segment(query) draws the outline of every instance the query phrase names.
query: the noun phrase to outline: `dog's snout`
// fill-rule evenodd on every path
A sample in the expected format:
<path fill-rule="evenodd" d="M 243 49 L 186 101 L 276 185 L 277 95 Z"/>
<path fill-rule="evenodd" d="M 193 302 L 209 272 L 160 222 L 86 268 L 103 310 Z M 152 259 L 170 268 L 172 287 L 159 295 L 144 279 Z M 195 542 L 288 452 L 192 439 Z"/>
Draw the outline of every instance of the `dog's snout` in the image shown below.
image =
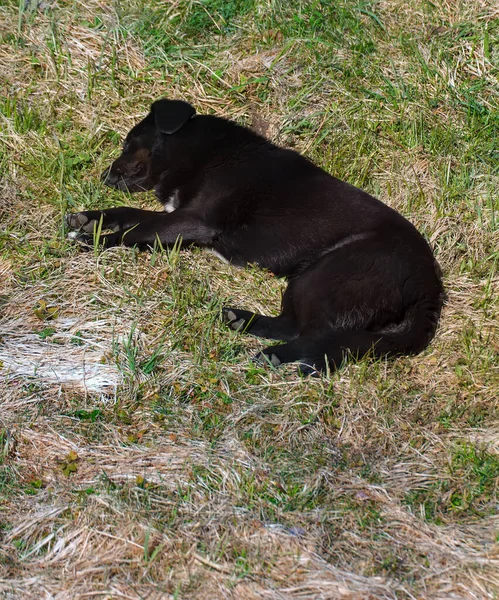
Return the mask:
<path fill-rule="evenodd" d="M 101 175 L 101 181 L 105 184 L 111 186 L 115 185 L 118 179 L 118 176 L 113 173 L 112 165 L 111 167 L 110 165 Z"/>

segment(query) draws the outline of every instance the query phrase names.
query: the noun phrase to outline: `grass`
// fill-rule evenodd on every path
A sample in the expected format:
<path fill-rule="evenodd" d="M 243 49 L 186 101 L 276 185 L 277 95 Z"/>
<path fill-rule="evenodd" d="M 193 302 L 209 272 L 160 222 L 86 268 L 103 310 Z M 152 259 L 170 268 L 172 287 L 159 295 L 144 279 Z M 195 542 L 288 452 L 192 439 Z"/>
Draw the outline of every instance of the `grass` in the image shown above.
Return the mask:
<path fill-rule="evenodd" d="M 327 1 L 215 0 L 41 3 L 7 0 L 0 8 L 1 97 L 0 113 L 0 596 L 10 598 L 60 597 L 159 598 L 496 598 L 499 593 L 497 505 L 499 417 L 498 257 L 499 15 L 492 1 Z M 116 205 L 155 206 L 152 196 L 131 196 L 101 187 L 99 174 L 119 152 L 120 139 L 160 96 L 187 98 L 201 112 L 216 113 L 249 125 L 278 142 L 301 151 L 330 172 L 368 190 L 410 218 L 430 241 L 444 272 L 448 300 L 435 341 L 421 356 L 371 364 L 363 361 L 319 380 L 298 379 L 293 369 L 267 370 L 250 363 L 262 342 L 225 329 L 219 318 L 225 303 L 271 314 L 278 310 L 283 283 L 255 266 L 239 271 L 198 250 L 143 253 L 123 248 L 83 254 L 65 239 L 63 216 L 67 211 Z"/>

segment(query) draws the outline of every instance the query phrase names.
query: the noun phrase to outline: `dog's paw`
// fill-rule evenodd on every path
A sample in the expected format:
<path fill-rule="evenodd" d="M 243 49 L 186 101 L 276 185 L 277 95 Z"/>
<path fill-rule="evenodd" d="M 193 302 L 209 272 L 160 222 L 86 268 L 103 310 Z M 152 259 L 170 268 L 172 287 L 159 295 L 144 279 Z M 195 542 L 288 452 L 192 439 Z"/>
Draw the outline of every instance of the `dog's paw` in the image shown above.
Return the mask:
<path fill-rule="evenodd" d="M 318 378 L 323 374 L 321 370 L 319 370 L 313 366 L 309 365 L 305 363 L 300 363 L 297 368 L 297 372 L 299 376 Z"/>
<path fill-rule="evenodd" d="M 89 234 L 79 231 L 70 231 L 67 235 L 67 239 L 79 243 L 83 249 L 88 249 L 93 248 L 94 244 L 94 240 L 93 235 Z"/>
<path fill-rule="evenodd" d="M 281 361 L 278 356 L 274 353 L 269 354 L 264 351 L 262 351 L 253 358 L 253 362 L 259 365 L 264 366 L 269 365 L 273 367 L 277 367 L 281 365 Z"/>
<path fill-rule="evenodd" d="M 223 321 L 232 329 L 235 331 L 241 331 L 245 327 L 246 323 L 246 319 L 240 317 L 237 313 L 237 309 L 224 308 L 222 312 Z"/>
<path fill-rule="evenodd" d="M 72 213 L 66 214 L 65 219 L 65 223 L 68 228 L 74 230 L 81 230 L 88 233 L 92 233 L 94 229 L 98 224 L 98 221 L 95 215 L 91 215 L 88 213 L 94 213 L 97 211 L 85 211 L 87 212 Z"/>

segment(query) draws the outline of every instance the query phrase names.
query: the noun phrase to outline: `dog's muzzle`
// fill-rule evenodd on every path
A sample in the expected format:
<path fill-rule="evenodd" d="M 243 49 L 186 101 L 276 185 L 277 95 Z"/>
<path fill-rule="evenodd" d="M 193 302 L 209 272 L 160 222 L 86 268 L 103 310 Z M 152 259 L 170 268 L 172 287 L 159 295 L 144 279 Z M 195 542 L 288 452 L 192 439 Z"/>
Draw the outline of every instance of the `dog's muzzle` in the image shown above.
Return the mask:
<path fill-rule="evenodd" d="M 116 187 L 118 183 L 120 177 L 112 173 L 112 167 L 108 167 L 101 175 L 101 181 L 106 185 L 112 187 Z"/>

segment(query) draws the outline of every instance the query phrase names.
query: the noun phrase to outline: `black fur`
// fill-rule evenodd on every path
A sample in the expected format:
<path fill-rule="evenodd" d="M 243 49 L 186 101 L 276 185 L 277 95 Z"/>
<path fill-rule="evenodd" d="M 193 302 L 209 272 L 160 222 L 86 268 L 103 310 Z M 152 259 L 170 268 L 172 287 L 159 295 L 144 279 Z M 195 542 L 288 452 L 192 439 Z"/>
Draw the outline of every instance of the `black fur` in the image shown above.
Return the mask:
<path fill-rule="evenodd" d="M 102 174 L 105 184 L 130 191 L 155 190 L 158 200 L 173 212 L 155 212 L 122 207 L 67 215 L 67 226 L 80 230 L 79 238 L 91 244 L 94 223 L 102 218 L 104 228 L 115 231 L 102 236 L 100 242 L 107 247 L 119 244 L 152 247 L 158 238 L 165 247 L 175 244 L 180 237 L 182 244 L 210 247 L 237 266 L 256 263 L 289 280 L 279 317 L 268 317 L 233 308 L 224 310 L 225 320 L 232 328 L 286 343 L 265 349 L 258 358 L 276 365 L 286 362 L 298 362 L 302 371 L 308 373 L 338 367 L 349 353 L 358 358 L 371 352 L 374 357 L 422 352 L 434 336 L 443 301 L 440 271 L 427 242 L 404 217 L 365 192 L 335 178 L 292 150 L 280 148 L 245 127 L 215 116 L 196 116 L 193 108 L 185 102 L 164 100 L 155 102 L 149 115 L 129 132 L 121 156 Z"/>

